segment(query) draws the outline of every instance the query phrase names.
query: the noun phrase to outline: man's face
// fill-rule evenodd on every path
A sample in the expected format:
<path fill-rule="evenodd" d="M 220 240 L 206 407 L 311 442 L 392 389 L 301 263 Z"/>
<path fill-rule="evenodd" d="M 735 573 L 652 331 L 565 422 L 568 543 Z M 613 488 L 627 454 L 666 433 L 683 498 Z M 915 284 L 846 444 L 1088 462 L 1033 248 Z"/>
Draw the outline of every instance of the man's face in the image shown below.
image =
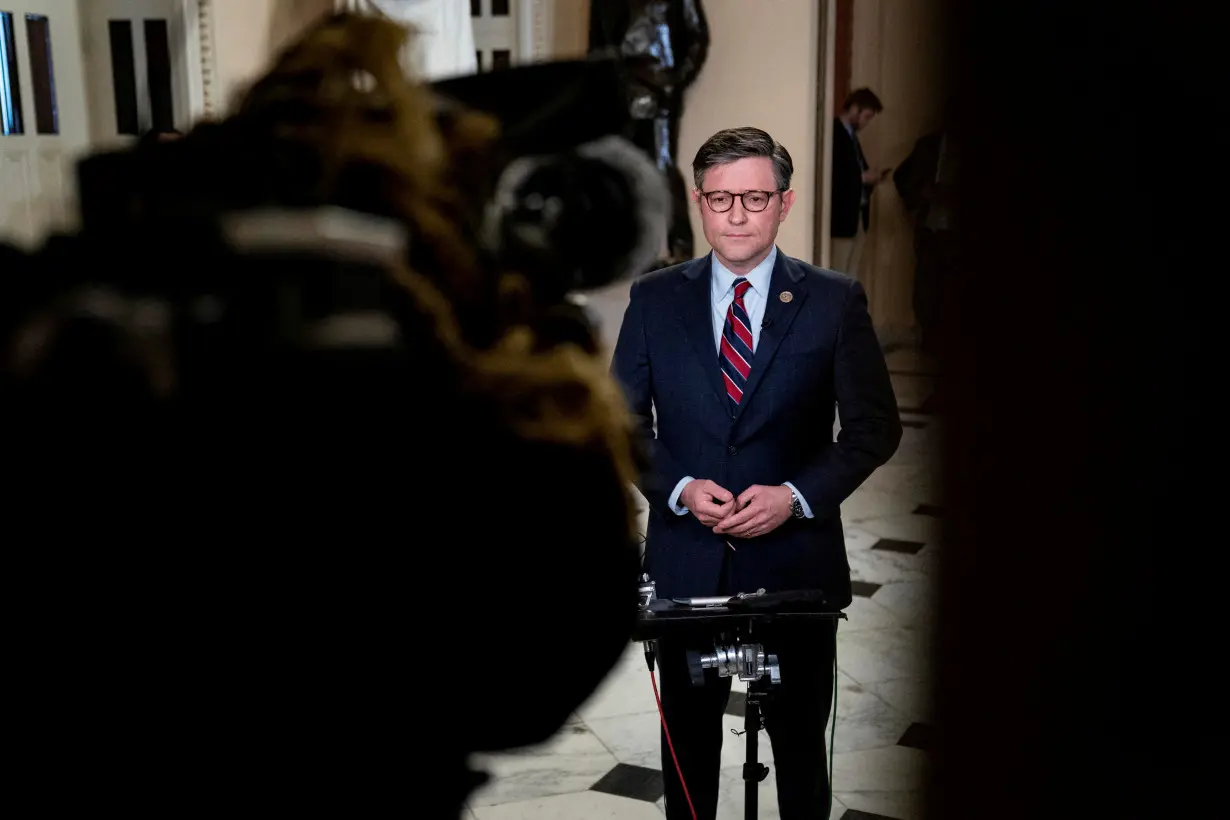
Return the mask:
<path fill-rule="evenodd" d="M 704 174 L 703 189 L 693 191 L 693 197 L 701 211 L 704 235 L 721 263 L 735 274 L 745 274 L 766 258 L 774 244 L 780 224 L 786 219 L 794 200 L 793 190 L 777 194 L 778 187 L 773 171 L 772 161 L 766 157 L 754 157 L 711 168 Z M 768 193 L 767 206 L 761 211 L 749 210 L 739 197 L 719 197 L 718 209 L 713 208 L 705 194 L 720 192 L 743 194 L 750 191 Z M 755 205 L 758 198 L 750 194 L 748 198 Z M 728 203 L 730 209 L 721 211 Z"/>
<path fill-rule="evenodd" d="M 851 123 L 856 131 L 860 131 L 866 128 L 876 116 L 876 112 L 870 109 L 855 107 L 852 113 Z"/>

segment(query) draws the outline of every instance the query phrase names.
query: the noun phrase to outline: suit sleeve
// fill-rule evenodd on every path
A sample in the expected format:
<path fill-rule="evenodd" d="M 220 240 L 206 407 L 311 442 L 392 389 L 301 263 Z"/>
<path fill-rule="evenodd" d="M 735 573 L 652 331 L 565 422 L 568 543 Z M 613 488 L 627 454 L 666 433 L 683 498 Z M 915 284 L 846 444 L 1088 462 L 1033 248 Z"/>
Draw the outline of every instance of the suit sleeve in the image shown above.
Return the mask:
<path fill-rule="evenodd" d="M 819 457 L 791 480 L 818 518 L 825 518 L 837 512 L 840 504 L 897 450 L 902 434 L 899 413 L 887 366 L 872 325 L 863 288 L 853 281 L 848 292 L 836 348 L 834 368 L 835 391 L 841 428 L 835 443 L 824 449 Z"/>
<path fill-rule="evenodd" d="M 669 498 L 678 483 L 686 474 L 678 466 L 664 445 L 657 439 L 654 427 L 652 374 L 644 323 L 644 297 L 639 282 L 633 284 L 629 303 L 620 330 L 613 356 L 611 371 L 624 390 L 640 441 L 647 455 L 648 466 L 643 470 L 639 487 L 646 500 L 664 515 L 677 514 L 670 506 Z"/>

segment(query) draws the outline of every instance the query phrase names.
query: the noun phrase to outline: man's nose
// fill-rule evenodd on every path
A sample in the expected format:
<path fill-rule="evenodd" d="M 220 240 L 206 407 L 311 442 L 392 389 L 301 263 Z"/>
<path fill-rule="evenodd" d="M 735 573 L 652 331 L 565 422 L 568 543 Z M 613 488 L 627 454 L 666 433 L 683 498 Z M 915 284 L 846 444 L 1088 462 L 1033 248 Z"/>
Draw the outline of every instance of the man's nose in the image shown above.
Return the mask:
<path fill-rule="evenodd" d="M 736 199 L 729 212 L 729 221 L 735 224 L 743 224 L 748 220 L 747 213 L 743 206 L 741 199 Z"/>

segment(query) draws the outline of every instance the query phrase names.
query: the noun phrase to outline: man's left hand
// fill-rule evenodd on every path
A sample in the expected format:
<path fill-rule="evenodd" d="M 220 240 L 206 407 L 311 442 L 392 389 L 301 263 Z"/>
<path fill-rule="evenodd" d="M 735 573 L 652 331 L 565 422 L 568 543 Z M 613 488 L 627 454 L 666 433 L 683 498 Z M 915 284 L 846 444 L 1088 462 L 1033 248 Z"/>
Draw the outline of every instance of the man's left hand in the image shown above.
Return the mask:
<path fill-rule="evenodd" d="M 791 489 L 786 486 L 753 485 L 744 491 L 736 500 L 736 512 L 731 513 L 712 529 L 716 534 L 744 538 L 751 538 L 767 534 L 780 526 L 792 516 Z"/>

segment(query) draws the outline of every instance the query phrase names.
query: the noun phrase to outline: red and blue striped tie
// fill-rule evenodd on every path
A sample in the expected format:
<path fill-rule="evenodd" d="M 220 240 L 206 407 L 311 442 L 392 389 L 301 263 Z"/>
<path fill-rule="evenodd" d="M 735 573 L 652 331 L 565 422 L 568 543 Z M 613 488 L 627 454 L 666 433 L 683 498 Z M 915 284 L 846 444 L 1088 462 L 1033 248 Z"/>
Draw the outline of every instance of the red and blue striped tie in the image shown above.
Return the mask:
<path fill-rule="evenodd" d="M 737 278 L 734 284 L 734 298 L 728 310 L 720 345 L 719 361 L 728 396 L 733 406 L 737 407 L 741 401 L 749 374 L 753 355 L 753 337 L 750 327 L 750 322 L 744 303 L 744 296 L 751 285 L 746 278 Z"/>

